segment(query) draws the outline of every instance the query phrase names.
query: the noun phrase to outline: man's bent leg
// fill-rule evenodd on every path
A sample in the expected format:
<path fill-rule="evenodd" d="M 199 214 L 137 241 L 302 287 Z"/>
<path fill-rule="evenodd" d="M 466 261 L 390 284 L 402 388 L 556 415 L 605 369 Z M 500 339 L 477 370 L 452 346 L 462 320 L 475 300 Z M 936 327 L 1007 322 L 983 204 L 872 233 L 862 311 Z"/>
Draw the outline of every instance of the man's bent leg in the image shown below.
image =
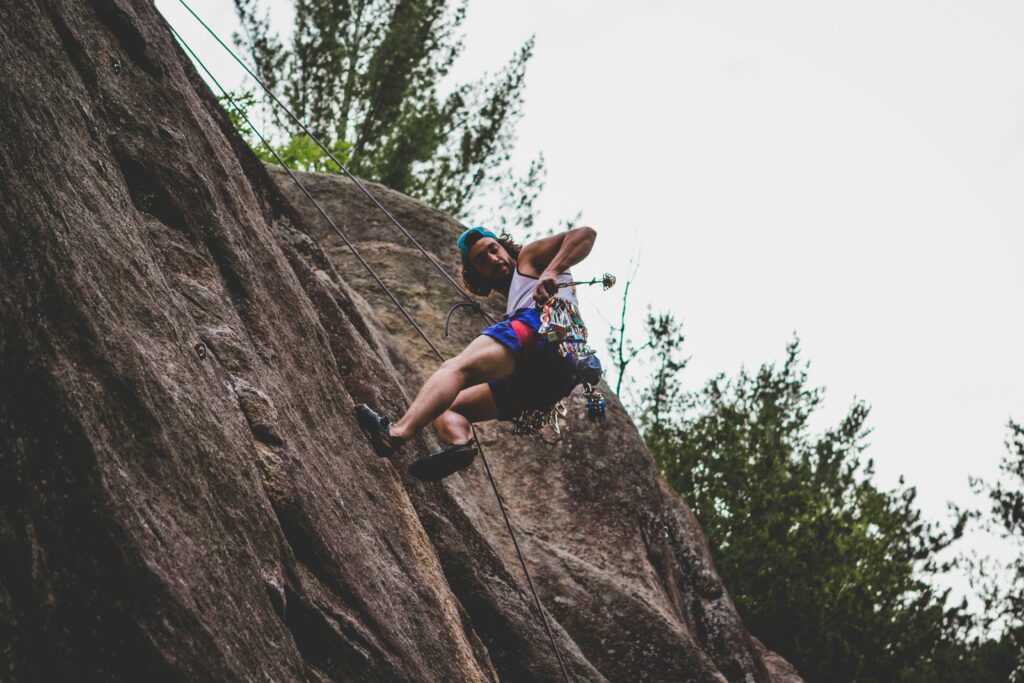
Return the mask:
<path fill-rule="evenodd" d="M 515 368 L 515 356 L 508 347 L 488 336 L 481 335 L 477 337 L 457 356 L 444 363 L 425 383 L 405 415 L 391 427 L 390 435 L 400 440 L 408 440 L 452 406 L 461 390 L 512 374 Z"/>
<path fill-rule="evenodd" d="M 448 444 L 466 444 L 472 439 L 471 423 L 497 419 L 499 410 L 490 388 L 487 384 L 481 384 L 462 390 L 452 406 L 438 417 L 433 423 L 433 427 L 440 440 Z"/>
<path fill-rule="evenodd" d="M 500 413 L 489 386 L 483 384 L 467 388 L 460 392 L 452 406 L 438 417 L 432 424 L 440 439 L 450 444 L 440 451 L 418 459 L 409 466 L 409 473 L 424 481 L 438 481 L 471 465 L 477 454 L 477 447 L 472 441 L 471 423 L 496 418 Z"/>

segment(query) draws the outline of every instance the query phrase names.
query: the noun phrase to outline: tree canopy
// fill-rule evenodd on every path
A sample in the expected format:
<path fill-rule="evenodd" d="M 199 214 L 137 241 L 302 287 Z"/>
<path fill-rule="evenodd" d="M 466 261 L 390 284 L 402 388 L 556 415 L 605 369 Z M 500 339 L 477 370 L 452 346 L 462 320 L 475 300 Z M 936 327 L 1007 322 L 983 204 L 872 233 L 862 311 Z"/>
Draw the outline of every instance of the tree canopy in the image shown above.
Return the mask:
<path fill-rule="evenodd" d="M 954 661 L 962 672 L 974 650 L 966 646 L 969 621 L 962 605 L 947 606 L 948 592 L 936 588 L 931 578 L 949 567 L 938 561 L 939 553 L 962 534 L 967 515 L 957 511 L 953 523 L 944 529 L 924 520 L 915 505 L 916 490 L 901 481 L 893 491 L 882 490 L 873 483 L 873 463 L 862 455 L 867 444 L 869 407 L 858 400 L 837 425 L 815 435 L 809 422 L 823 402 L 823 389 L 810 387 L 797 340 L 788 345 L 783 363 L 762 365 L 755 373 L 742 370 L 731 380 L 720 374 L 697 391 L 685 391 L 679 377 L 682 330 L 670 316 L 649 316 L 648 325 L 656 365 L 640 407 L 642 431 L 666 479 L 691 505 L 708 537 L 719 570 L 752 633 L 792 662 L 808 681 L 871 681 L 928 680 L 929 670 L 949 672 Z"/>
<path fill-rule="evenodd" d="M 533 53 L 533 37 L 521 45 L 503 69 L 493 77 L 454 86 L 442 97 L 442 84 L 463 48 L 458 29 L 465 17 L 466 3 L 447 0 L 294 0 L 294 26 L 286 42 L 271 25 L 266 3 L 259 0 L 233 0 L 243 29 L 235 38 L 236 45 L 248 52 L 258 74 L 355 175 L 375 180 L 458 215 L 488 191 L 501 197 L 501 206 L 519 223 L 532 219 L 533 203 L 544 181 L 543 160 L 538 158 L 523 177 L 515 177 L 509 166 L 522 99 L 526 67 Z M 323 154 L 279 112 L 267 106 L 263 120 L 284 149 L 284 159 L 306 170 L 335 171 Z"/>
<path fill-rule="evenodd" d="M 975 566 L 975 577 L 986 606 L 983 626 L 991 632 L 1003 632 L 1001 643 L 1010 655 L 1011 682 L 1024 683 L 1024 425 L 1011 419 L 1007 427 L 1006 453 L 1000 465 L 1000 477 L 994 482 L 972 480 L 975 490 L 986 495 L 990 505 L 989 514 L 981 517 L 982 527 L 1009 541 L 1016 553 L 1006 566 L 990 563 Z"/>

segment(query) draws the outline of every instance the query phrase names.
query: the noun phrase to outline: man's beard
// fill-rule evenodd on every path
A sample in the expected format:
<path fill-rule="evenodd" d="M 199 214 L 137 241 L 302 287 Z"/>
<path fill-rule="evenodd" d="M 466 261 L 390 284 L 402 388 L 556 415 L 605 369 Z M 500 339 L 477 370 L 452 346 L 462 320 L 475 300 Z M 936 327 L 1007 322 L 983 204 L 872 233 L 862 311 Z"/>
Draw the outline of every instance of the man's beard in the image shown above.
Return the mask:
<path fill-rule="evenodd" d="M 510 289 L 514 270 L 506 276 L 500 277 L 493 280 L 492 289 L 507 294 Z"/>

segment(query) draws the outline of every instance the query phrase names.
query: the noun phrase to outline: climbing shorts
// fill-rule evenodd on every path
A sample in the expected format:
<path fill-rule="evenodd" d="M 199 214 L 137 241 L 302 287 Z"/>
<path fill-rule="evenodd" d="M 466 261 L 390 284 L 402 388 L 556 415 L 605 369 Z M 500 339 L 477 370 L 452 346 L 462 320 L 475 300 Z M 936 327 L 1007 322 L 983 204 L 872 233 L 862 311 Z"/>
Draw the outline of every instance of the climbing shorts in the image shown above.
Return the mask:
<path fill-rule="evenodd" d="M 498 409 L 500 420 L 512 420 L 526 410 L 550 408 L 561 399 L 569 395 L 578 383 L 575 370 L 575 357 L 571 354 L 563 357 L 558 350 L 558 342 L 550 341 L 543 335 L 537 333 L 540 323 L 540 310 L 535 307 L 518 309 L 508 318 L 483 330 L 481 334 L 494 338 L 512 351 L 515 356 L 515 369 L 511 375 L 488 383 Z"/>

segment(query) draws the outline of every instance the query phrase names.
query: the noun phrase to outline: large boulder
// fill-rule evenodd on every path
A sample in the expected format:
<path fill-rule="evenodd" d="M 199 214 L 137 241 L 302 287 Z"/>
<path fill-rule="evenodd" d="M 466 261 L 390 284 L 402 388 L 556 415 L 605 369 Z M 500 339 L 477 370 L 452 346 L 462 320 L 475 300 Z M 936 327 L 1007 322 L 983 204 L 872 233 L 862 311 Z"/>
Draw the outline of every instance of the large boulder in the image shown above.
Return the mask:
<path fill-rule="evenodd" d="M 391 460 L 375 457 L 353 420 L 353 403 L 366 400 L 398 413 L 436 361 L 302 197 L 252 156 L 149 2 L 141 0 L 44 0 L 34 3 L 0 3 L 0 217 L 0 678 L 7 680 L 558 680 L 561 675 L 480 463 L 441 484 L 422 484 L 407 476 L 403 465 L 437 443 L 427 434 Z M 480 434 L 573 680 L 770 680 L 780 666 L 746 632 L 711 562 L 703 535 L 685 504 L 665 486 L 626 413 L 612 400 L 607 425 L 594 429 L 576 416 L 556 435 L 513 439 L 505 427 L 486 424 Z M 453 290 L 344 178 L 301 176 L 428 332 L 438 337 Z M 420 203 L 373 185 L 373 190 L 448 268 L 456 222 Z M 454 354 L 480 327 L 463 308 L 441 350 Z"/>

